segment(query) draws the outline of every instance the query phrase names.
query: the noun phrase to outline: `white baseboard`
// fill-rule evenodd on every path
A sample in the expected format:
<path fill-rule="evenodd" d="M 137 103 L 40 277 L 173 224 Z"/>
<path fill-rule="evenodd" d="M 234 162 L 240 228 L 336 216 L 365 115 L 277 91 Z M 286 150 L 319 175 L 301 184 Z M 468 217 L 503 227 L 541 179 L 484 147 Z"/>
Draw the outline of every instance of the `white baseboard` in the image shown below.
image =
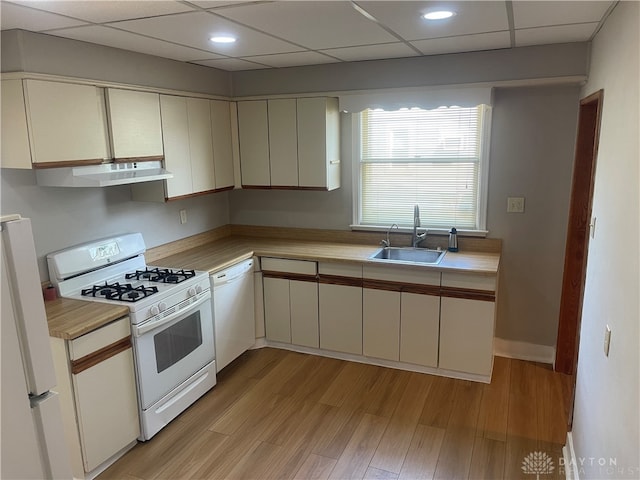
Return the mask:
<path fill-rule="evenodd" d="M 562 449 L 564 460 L 564 464 L 565 476 L 566 480 L 579 480 L 579 474 L 577 466 L 577 460 L 575 455 L 575 451 L 573 445 L 572 432 L 568 432 L 566 445 Z"/>
<path fill-rule="evenodd" d="M 524 342 L 504 339 L 496 337 L 494 340 L 494 354 L 498 356 L 522 360 L 532 361 L 551 364 L 555 364 L 555 347 Z"/>

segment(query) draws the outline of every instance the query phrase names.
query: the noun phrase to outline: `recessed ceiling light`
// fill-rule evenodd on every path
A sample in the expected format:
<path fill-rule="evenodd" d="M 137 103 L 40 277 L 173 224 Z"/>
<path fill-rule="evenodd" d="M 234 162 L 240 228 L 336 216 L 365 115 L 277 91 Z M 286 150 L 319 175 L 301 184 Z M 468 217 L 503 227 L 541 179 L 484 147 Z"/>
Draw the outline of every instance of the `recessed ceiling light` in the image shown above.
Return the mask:
<path fill-rule="evenodd" d="M 214 36 L 210 38 L 210 41 L 216 43 L 234 43 L 236 40 L 236 38 L 231 36 L 222 35 L 220 36 Z"/>
<path fill-rule="evenodd" d="M 424 18 L 428 20 L 437 20 L 446 19 L 451 17 L 455 15 L 455 12 L 451 11 L 444 10 L 440 11 L 432 11 L 424 14 L 423 17 Z"/>

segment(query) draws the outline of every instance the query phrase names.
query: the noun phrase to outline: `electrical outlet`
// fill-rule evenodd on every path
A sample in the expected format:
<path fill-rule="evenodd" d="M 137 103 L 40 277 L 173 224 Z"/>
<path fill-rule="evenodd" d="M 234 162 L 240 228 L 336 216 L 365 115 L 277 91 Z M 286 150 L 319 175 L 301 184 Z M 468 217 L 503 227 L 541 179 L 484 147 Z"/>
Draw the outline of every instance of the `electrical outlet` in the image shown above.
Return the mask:
<path fill-rule="evenodd" d="M 524 211 L 525 197 L 508 197 L 507 202 L 507 213 L 523 213 Z"/>
<path fill-rule="evenodd" d="M 187 222 L 187 213 L 186 209 L 182 209 L 179 213 L 180 213 L 180 223 L 182 224 L 186 224 Z"/>
<path fill-rule="evenodd" d="M 611 329 L 609 325 L 606 325 L 605 331 L 604 342 L 604 352 L 606 357 L 610 356 L 609 355 L 611 336 Z"/>

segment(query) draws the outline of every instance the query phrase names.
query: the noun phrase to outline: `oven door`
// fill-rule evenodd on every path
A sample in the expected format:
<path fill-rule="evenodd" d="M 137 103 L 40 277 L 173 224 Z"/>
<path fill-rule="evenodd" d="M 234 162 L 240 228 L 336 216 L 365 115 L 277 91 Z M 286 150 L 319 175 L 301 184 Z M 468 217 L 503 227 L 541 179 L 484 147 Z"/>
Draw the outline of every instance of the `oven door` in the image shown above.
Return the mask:
<path fill-rule="evenodd" d="M 213 324 L 211 304 L 211 295 L 204 295 L 191 305 L 162 319 L 133 326 L 134 351 L 136 359 L 136 366 L 140 403 L 143 410 L 148 408 L 203 367 L 213 361 L 215 356 Z"/>

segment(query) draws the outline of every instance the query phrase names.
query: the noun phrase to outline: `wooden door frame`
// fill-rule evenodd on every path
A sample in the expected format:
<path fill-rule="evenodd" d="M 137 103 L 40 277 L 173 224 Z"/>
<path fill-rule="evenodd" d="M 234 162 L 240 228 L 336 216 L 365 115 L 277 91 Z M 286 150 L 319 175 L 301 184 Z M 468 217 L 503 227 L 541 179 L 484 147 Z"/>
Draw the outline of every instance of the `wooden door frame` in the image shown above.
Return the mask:
<path fill-rule="evenodd" d="M 600 131 L 600 124 L 604 91 L 600 90 L 580 100 L 580 102 L 569 215 L 565 254 L 564 268 L 556 350 L 555 370 L 570 375 L 575 375 L 577 364 L 583 299 L 585 282 L 596 164 Z"/>

